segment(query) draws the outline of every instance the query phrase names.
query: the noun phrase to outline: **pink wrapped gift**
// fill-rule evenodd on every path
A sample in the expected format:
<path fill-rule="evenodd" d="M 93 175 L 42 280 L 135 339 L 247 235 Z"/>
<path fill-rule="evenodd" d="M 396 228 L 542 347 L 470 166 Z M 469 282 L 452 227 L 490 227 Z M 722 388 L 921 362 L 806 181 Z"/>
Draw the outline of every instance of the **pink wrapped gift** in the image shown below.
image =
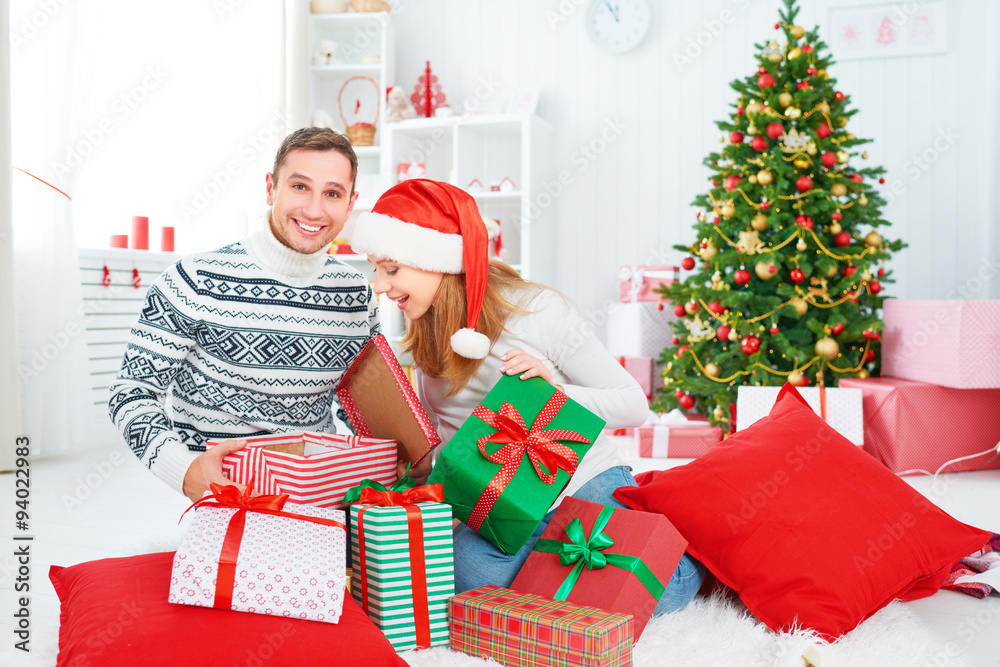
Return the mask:
<path fill-rule="evenodd" d="M 634 356 L 619 356 L 619 362 L 631 376 L 637 380 L 648 400 L 652 399 L 652 390 L 653 358 L 646 356 L 632 357 Z"/>
<path fill-rule="evenodd" d="M 305 433 L 277 434 L 247 438 L 247 444 L 243 449 L 225 456 L 222 463 L 224 475 L 230 480 L 244 485 L 255 479 L 255 488 L 265 495 L 287 494 L 292 502 L 323 507 L 339 507 L 348 489 L 358 485 L 364 479 L 372 479 L 389 486 L 396 479 L 397 443 L 393 440 L 324 433 L 303 432 Z M 209 440 L 206 446 L 213 447 L 222 441 Z"/>
<path fill-rule="evenodd" d="M 882 347 L 882 375 L 962 389 L 1000 388 L 1000 300 L 964 301 L 942 301 L 886 299 L 883 306 L 885 324 Z"/>
<path fill-rule="evenodd" d="M 798 387 L 797 391 L 817 415 L 821 416 L 829 425 L 854 444 L 860 446 L 864 445 L 864 419 L 862 393 L 856 389 L 846 389 L 842 383 L 839 388 L 824 388 L 822 395 L 819 387 Z M 768 416 L 782 387 L 778 386 L 757 387 L 753 386 L 739 386 L 738 393 L 736 430 L 743 430 L 763 418 Z"/>
<path fill-rule="evenodd" d="M 681 410 L 676 409 L 661 415 L 651 411 L 643 426 L 626 430 L 626 434 L 632 436 L 638 456 L 645 458 L 695 458 L 705 453 L 713 446 L 722 440 L 722 429 L 718 426 L 710 426 L 706 418 L 700 415 L 686 415 Z"/>
<path fill-rule="evenodd" d="M 664 348 L 670 346 L 674 333 L 671 325 L 677 318 L 669 307 L 659 311 L 656 303 L 642 302 L 638 303 L 611 303 L 608 309 L 607 334 L 607 349 L 615 356 L 650 357 L 657 360 Z"/>
<path fill-rule="evenodd" d="M 213 496 L 204 497 L 174 557 L 168 599 L 174 603 L 336 623 L 341 615 L 346 593 L 346 528 L 344 511 L 284 503 L 280 496 L 261 496 L 250 498 L 248 492 L 241 495 L 235 486 L 215 487 Z"/>
<path fill-rule="evenodd" d="M 620 271 L 620 299 L 621 303 L 642 302 L 657 302 L 661 301 L 661 296 L 653 291 L 662 285 L 669 286 L 679 279 L 679 268 L 675 266 L 623 266 Z"/>
<path fill-rule="evenodd" d="M 1000 440 L 1000 389 L 956 389 L 902 379 L 882 377 L 865 379 L 841 379 L 838 386 L 862 390 L 865 421 L 865 451 L 873 455 L 894 472 L 921 470 L 934 473 L 945 463 L 962 457 L 987 452 L 983 455 L 949 464 L 942 472 L 956 472 L 1000 467 L 1000 459 L 994 450 Z"/>

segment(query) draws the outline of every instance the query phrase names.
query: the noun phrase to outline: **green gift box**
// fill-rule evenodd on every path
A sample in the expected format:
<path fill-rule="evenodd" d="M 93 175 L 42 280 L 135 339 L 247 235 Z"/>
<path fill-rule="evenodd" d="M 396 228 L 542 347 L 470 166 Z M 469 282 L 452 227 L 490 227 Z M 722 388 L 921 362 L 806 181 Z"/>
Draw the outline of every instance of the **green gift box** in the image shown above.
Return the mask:
<path fill-rule="evenodd" d="M 442 484 L 446 503 L 452 506 L 456 517 L 507 554 L 514 554 L 526 543 L 604 427 L 606 422 L 539 377 L 522 380 L 518 377 L 504 375 L 441 451 L 428 480 L 428 484 Z"/>

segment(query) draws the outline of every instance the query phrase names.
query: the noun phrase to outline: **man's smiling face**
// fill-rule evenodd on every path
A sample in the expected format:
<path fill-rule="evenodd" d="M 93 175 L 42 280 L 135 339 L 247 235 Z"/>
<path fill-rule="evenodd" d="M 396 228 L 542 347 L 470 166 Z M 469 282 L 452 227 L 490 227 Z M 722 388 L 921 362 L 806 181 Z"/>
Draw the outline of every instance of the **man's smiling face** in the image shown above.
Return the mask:
<path fill-rule="evenodd" d="M 282 244 L 301 253 L 312 254 L 329 245 L 341 232 L 353 208 L 358 193 L 351 193 L 351 164 L 347 157 L 335 150 L 324 151 L 297 149 L 288 152 L 275 180 L 274 175 L 267 174 L 267 204 L 272 207 L 271 218 L 272 232 Z"/>

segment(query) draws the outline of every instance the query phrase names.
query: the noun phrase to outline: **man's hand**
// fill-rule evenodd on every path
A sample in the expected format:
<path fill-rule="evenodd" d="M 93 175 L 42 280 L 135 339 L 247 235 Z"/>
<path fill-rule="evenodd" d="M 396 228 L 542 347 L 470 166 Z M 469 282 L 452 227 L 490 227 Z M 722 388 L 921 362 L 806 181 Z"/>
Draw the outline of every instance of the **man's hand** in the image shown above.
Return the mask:
<path fill-rule="evenodd" d="M 411 466 L 409 476 L 413 478 L 418 486 L 425 484 L 428 476 L 432 470 L 431 456 L 427 455 L 422 458 L 417 465 Z M 400 462 L 397 466 L 397 479 L 402 479 L 405 473 L 408 462 Z"/>
<path fill-rule="evenodd" d="M 210 488 L 211 482 L 223 485 L 235 485 L 243 491 L 245 487 L 231 481 L 222 474 L 222 459 L 227 455 L 243 448 L 246 444 L 246 440 L 228 440 L 209 449 L 194 459 L 188 469 L 183 482 L 183 494 L 194 502 L 201 499 Z"/>

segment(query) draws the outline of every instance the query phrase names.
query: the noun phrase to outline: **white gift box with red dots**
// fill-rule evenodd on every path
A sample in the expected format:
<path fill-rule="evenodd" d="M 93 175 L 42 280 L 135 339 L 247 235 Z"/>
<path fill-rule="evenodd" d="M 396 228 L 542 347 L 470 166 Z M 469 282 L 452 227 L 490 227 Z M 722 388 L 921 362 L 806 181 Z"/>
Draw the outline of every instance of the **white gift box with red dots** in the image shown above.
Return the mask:
<path fill-rule="evenodd" d="M 304 520 L 252 511 L 248 511 L 235 569 L 231 610 L 335 623 L 341 616 L 346 590 L 346 529 L 314 523 Z M 235 508 L 199 507 L 174 558 L 169 595 L 169 602 L 195 606 L 214 607 L 220 556 L 230 521 L 236 512 Z M 284 512 L 345 522 L 344 511 L 285 503 Z"/>

